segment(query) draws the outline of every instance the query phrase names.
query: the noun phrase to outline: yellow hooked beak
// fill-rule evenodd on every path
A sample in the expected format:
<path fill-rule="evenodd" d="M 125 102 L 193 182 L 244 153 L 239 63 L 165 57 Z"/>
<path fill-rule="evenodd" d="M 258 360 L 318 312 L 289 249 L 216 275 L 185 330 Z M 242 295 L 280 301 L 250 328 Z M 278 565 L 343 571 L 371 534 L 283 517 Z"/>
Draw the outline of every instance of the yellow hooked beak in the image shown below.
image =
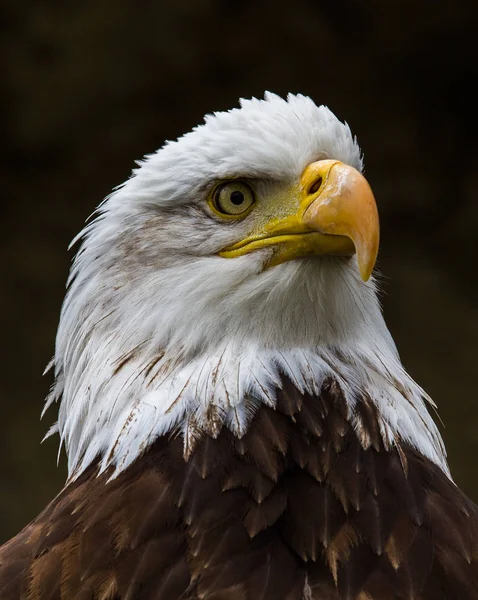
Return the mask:
<path fill-rule="evenodd" d="M 223 250 L 219 255 L 229 258 L 237 257 L 262 248 L 272 248 L 273 252 L 268 266 L 274 266 L 296 258 L 317 255 L 357 256 L 360 275 L 365 282 L 369 279 L 376 261 L 379 243 L 379 221 L 376 203 L 370 187 L 365 178 L 354 168 L 336 160 L 322 160 L 309 164 L 302 174 L 299 186 L 285 200 L 286 207 L 281 206 L 282 215 L 285 207 L 287 215 L 270 219 L 241 241 Z"/>

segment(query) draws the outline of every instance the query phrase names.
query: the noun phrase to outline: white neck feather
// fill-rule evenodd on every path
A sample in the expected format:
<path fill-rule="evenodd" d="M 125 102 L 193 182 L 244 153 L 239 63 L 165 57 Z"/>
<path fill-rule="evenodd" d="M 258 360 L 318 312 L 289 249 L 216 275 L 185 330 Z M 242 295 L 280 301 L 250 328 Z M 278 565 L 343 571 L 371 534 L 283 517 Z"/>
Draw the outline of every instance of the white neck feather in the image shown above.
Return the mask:
<path fill-rule="evenodd" d="M 384 441 L 404 440 L 447 471 L 443 442 L 425 406 L 426 394 L 404 371 L 382 316 L 373 283 L 362 284 L 353 265 L 341 259 L 297 261 L 279 266 L 255 278 L 250 271 L 248 281 L 235 287 L 229 264 L 220 277 L 222 259 L 207 259 L 206 264 L 199 262 L 186 280 L 180 268 L 162 274 L 159 305 L 150 305 L 147 313 L 141 313 L 141 298 L 148 297 L 148 287 L 156 284 L 144 278 L 123 283 L 120 295 L 114 280 L 98 287 L 95 274 L 73 280 L 64 308 L 58 338 L 56 363 L 57 379 L 47 405 L 61 398 L 57 428 L 68 453 L 70 477 L 75 477 L 99 456 L 102 470 L 113 465 L 116 474 L 127 468 L 158 436 L 179 430 L 184 437 L 186 454 L 201 431 L 215 436 L 224 425 L 240 437 L 260 404 L 275 406 L 275 391 L 285 373 L 299 390 L 318 394 L 325 379 L 336 378 L 352 411 L 363 396 L 372 400 L 380 416 Z M 211 283 L 209 260 L 214 261 L 216 275 Z M 174 307 L 161 301 L 175 294 Z M 260 271 L 259 261 L 249 269 Z"/>

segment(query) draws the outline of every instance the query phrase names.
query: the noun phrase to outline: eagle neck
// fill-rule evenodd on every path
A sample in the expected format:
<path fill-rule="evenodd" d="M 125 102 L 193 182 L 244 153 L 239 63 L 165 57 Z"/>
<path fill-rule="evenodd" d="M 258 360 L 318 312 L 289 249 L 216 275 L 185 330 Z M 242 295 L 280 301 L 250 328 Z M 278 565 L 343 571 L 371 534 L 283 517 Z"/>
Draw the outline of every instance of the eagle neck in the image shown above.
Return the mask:
<path fill-rule="evenodd" d="M 239 346 L 230 343 L 186 361 L 179 361 L 163 352 L 147 353 L 145 347 L 125 356 L 112 364 L 109 378 L 96 388 L 95 379 L 89 378 L 89 394 L 72 394 L 71 382 L 65 381 L 59 412 L 58 429 L 68 455 L 70 478 L 76 478 L 91 463 L 100 458 L 101 472 L 112 469 L 115 477 L 130 465 L 158 438 L 165 435 L 178 435 L 183 439 L 185 460 L 190 456 L 199 440 L 206 436 L 216 438 L 225 428 L 239 439 L 245 435 L 257 411 L 263 406 L 274 408 L 287 380 L 298 394 L 319 397 L 325 385 L 334 384 L 343 396 L 352 426 L 359 428 L 358 413 L 363 402 L 374 408 L 383 444 L 389 448 L 402 442 L 413 447 L 448 473 L 445 451 L 440 435 L 426 408 L 427 395 L 404 371 L 394 352 L 376 351 L 358 344 L 332 347 L 265 349 L 251 344 Z"/>

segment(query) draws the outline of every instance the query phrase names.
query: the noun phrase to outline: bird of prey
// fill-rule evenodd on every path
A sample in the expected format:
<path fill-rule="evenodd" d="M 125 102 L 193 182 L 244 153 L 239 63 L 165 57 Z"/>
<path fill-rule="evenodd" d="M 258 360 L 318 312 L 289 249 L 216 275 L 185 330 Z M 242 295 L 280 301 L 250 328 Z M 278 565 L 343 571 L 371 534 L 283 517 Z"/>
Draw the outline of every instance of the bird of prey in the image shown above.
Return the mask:
<path fill-rule="evenodd" d="M 373 271 L 379 245 L 379 223 L 375 199 L 363 174 L 362 153 L 348 126 L 338 120 L 330 110 L 301 95 L 277 96 L 266 92 L 264 99 L 241 100 L 239 108 L 206 116 L 204 124 L 142 160 L 130 178 L 101 204 L 94 220 L 82 231 L 60 318 L 53 364 L 55 380 L 45 408 L 58 403 L 57 433 L 68 457 L 69 476 L 64 488 L 42 513 L 0 549 L 0 599 L 7 600 L 466 600 L 478 599 L 478 509 L 452 482 L 442 439 L 426 407 L 432 402 L 404 369 L 381 313 Z"/>

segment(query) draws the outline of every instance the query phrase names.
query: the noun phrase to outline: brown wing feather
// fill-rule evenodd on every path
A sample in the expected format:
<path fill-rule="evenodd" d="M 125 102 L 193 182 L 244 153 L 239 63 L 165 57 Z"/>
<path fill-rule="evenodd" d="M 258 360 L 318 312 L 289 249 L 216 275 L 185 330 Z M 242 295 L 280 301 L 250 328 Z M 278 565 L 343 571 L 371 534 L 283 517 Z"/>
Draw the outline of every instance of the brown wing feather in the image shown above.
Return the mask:
<path fill-rule="evenodd" d="M 285 381 L 275 410 L 264 407 L 258 410 L 246 435 L 240 440 L 224 429 L 216 439 L 203 438 L 185 462 L 180 438 L 161 438 L 127 470 L 108 483 L 108 473 L 98 476 L 95 465 L 69 485 L 32 523 L 0 549 L 0 599 L 5 600 L 301 600 L 438 600 L 445 599 L 476 600 L 478 596 L 478 513 L 476 508 L 436 466 L 402 442 L 400 449 L 384 447 L 379 432 L 377 413 L 365 398 L 359 405 L 359 428 L 352 428 L 344 399 L 334 384 L 326 387 L 318 397 L 299 394 L 290 381 Z"/>

